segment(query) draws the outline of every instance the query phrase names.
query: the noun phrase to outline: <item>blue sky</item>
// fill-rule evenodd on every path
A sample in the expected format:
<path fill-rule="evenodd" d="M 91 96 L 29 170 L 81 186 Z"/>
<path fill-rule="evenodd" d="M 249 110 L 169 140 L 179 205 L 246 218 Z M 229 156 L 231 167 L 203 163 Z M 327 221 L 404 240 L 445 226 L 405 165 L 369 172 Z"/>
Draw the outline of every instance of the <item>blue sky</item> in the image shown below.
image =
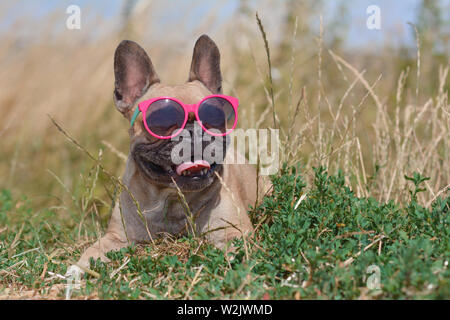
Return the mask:
<path fill-rule="evenodd" d="M 406 22 L 415 22 L 416 11 L 420 0 L 326 0 L 323 12 L 325 22 L 330 19 L 339 19 L 337 9 L 340 2 L 345 1 L 348 6 L 350 24 L 345 44 L 352 46 L 366 45 L 371 44 L 375 45 L 387 42 L 394 43 L 399 42 L 414 45 L 414 38 L 411 28 Z M 83 0 L 57 0 L 25 1 L 17 1 L 8 18 L 1 17 L 0 28 L 21 15 L 31 15 L 37 18 L 44 17 L 47 13 L 60 10 L 64 13 L 68 5 L 73 4 L 79 5 L 81 9 L 106 18 L 113 18 L 119 13 L 124 0 L 93 1 Z M 189 24 L 195 27 L 199 16 L 215 7 L 215 1 L 197 0 L 192 1 L 180 0 L 163 0 L 168 8 L 164 15 L 157 17 L 165 21 L 175 21 L 184 14 L 184 10 L 188 7 L 191 12 L 188 17 L 192 20 Z M 381 30 L 369 30 L 366 26 L 367 13 L 366 8 L 370 5 L 378 5 L 381 10 Z M 219 14 L 221 18 L 231 15 L 238 6 L 240 0 L 228 0 Z M 450 8 L 450 0 L 440 0 L 443 4 Z M 254 2 L 254 7 L 258 8 L 258 0 Z"/>

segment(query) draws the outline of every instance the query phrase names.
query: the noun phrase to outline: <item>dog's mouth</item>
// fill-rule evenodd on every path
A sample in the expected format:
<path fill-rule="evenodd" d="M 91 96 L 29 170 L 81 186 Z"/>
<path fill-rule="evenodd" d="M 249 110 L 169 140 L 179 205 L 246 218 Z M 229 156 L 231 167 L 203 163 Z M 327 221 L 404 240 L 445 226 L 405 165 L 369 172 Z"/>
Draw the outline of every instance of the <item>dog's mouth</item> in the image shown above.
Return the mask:
<path fill-rule="evenodd" d="M 203 160 L 198 160 L 194 162 L 190 162 L 192 161 L 182 163 L 176 166 L 176 173 L 180 176 L 189 176 L 194 175 L 192 176 L 198 175 L 202 176 L 208 173 L 209 169 L 211 169 L 210 165 L 207 161 Z"/>
<path fill-rule="evenodd" d="M 137 155 L 135 159 L 141 172 L 150 180 L 154 183 L 160 186 L 173 188 L 177 186 L 183 191 L 191 192 L 195 191 L 199 191 L 211 185 L 216 177 L 215 172 L 222 174 L 222 165 L 215 162 L 211 164 L 204 160 L 199 160 L 186 162 L 176 165 L 171 163 L 166 165 L 159 162 L 157 163 Z M 174 184 L 175 181 L 176 186 Z"/>
<path fill-rule="evenodd" d="M 150 161 L 143 160 L 139 161 L 144 165 L 146 169 L 156 174 L 163 175 L 167 175 L 176 179 L 191 178 L 195 180 L 205 178 L 214 174 L 215 169 L 218 167 L 218 164 L 214 162 L 211 166 L 207 161 L 203 160 L 197 160 L 193 162 L 191 161 L 182 163 L 178 165 L 171 165 L 170 168 L 162 166 Z"/>
<path fill-rule="evenodd" d="M 137 144 L 132 147 L 132 156 L 138 166 L 140 172 L 153 183 L 163 187 L 175 188 L 177 186 L 183 191 L 199 191 L 211 185 L 216 178 L 216 172 L 220 175 L 223 170 L 223 165 L 212 158 L 210 159 L 203 157 L 203 159 L 199 159 L 192 155 L 190 159 L 185 159 L 184 162 L 177 164 L 172 161 L 172 152 L 175 142 L 169 142 L 156 145 L 141 143 Z"/>

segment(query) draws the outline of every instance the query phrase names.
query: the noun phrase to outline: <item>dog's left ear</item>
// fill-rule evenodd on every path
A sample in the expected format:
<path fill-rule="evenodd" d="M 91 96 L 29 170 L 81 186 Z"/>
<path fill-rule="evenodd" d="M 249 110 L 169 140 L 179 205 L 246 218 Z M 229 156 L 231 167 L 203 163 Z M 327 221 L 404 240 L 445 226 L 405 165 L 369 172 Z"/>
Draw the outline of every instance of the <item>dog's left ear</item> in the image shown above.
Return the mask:
<path fill-rule="evenodd" d="M 202 35 L 197 41 L 194 48 L 193 55 L 189 77 L 189 81 L 200 80 L 212 93 L 217 94 L 222 92 L 222 78 L 220 68 L 220 53 L 218 48 L 214 42 L 206 35 Z"/>
<path fill-rule="evenodd" d="M 151 85 L 160 81 L 154 69 L 151 61 L 145 50 L 136 43 L 128 40 L 125 40 L 120 43 L 115 52 L 114 59 L 115 88 L 114 93 L 114 98 L 117 109 L 127 117 L 131 109 L 137 100 L 142 97 Z"/>

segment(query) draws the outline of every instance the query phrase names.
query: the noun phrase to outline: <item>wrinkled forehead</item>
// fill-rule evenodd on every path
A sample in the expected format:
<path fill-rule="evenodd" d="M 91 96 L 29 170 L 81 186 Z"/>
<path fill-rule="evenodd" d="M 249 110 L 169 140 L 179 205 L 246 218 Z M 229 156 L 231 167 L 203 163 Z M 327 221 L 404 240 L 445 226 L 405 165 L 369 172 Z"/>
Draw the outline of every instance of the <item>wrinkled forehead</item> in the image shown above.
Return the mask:
<path fill-rule="evenodd" d="M 181 85 L 171 86 L 158 83 L 151 86 L 147 92 L 139 101 L 142 101 L 158 97 L 165 96 L 175 98 L 181 101 L 186 104 L 193 104 L 197 103 L 201 100 L 206 96 L 210 95 L 211 93 L 201 82 L 197 81 L 193 81 Z"/>

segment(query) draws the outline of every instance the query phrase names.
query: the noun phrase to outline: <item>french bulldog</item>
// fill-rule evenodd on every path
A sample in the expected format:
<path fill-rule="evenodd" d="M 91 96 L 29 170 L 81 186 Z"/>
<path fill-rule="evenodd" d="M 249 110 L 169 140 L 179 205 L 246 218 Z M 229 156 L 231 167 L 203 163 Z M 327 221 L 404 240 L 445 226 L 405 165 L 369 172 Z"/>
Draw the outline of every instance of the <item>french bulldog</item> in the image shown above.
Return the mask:
<path fill-rule="evenodd" d="M 256 168 L 249 164 L 227 164 L 227 160 L 233 153 L 226 153 L 224 163 L 205 163 L 205 159 L 195 159 L 189 164 L 176 164 L 172 162 L 171 152 L 177 142 L 170 139 L 158 139 L 145 129 L 142 112 L 133 123 L 129 131 L 130 141 L 130 150 L 122 180 L 124 186 L 120 198 L 113 211 L 106 233 L 83 253 L 77 264 L 69 268 L 69 274 L 89 267 L 89 258 L 100 259 L 107 262 L 106 253 L 132 244 L 147 243 L 164 234 L 183 235 L 191 231 L 203 236 L 219 248 L 228 250 L 230 241 L 236 237 L 246 237 L 253 229 L 247 210 L 250 205 L 254 205 L 259 192 L 259 200 L 269 185 L 261 179 L 257 181 Z M 114 58 L 114 68 L 115 80 L 114 101 L 117 109 L 128 121 L 132 120 L 138 102 L 158 97 L 172 97 L 189 105 L 196 104 L 205 97 L 222 93 L 222 79 L 220 67 L 220 55 L 218 47 L 207 35 L 202 35 L 195 43 L 188 81 L 181 85 L 171 86 L 162 84 L 146 51 L 133 41 L 124 40 L 117 47 Z M 184 129 L 192 133 L 196 117 L 191 111 Z M 193 165 L 199 161 L 201 165 Z"/>

